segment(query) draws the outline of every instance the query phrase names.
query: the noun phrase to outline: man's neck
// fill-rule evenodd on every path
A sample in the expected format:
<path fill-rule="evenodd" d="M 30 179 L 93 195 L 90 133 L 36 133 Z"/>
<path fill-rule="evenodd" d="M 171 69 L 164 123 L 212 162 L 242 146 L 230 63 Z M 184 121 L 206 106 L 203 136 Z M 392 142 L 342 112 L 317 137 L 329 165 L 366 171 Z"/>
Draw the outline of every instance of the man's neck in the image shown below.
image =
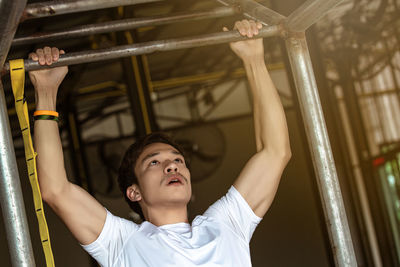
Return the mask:
<path fill-rule="evenodd" d="M 169 224 L 182 223 L 188 223 L 187 208 L 186 206 L 178 208 L 179 207 L 173 207 L 151 208 L 147 209 L 145 213 L 146 221 L 150 222 L 156 226 L 160 226 Z"/>

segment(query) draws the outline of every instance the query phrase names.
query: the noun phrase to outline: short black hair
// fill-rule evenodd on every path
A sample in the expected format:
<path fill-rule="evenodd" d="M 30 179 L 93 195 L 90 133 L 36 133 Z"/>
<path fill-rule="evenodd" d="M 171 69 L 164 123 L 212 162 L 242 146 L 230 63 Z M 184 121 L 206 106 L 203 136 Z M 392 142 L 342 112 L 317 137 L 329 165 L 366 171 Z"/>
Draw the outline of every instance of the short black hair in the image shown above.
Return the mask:
<path fill-rule="evenodd" d="M 136 142 L 129 146 L 124 156 L 119 169 L 118 176 L 118 183 L 121 191 L 125 199 L 133 211 L 141 216 L 142 220 L 144 217 L 143 212 L 138 202 L 134 202 L 129 199 L 126 194 L 126 191 L 128 187 L 134 184 L 140 185 L 137 177 L 135 171 L 136 162 L 139 157 L 145 148 L 149 145 L 156 143 L 164 143 L 170 145 L 179 151 L 185 159 L 186 164 L 188 164 L 184 151 L 179 144 L 178 144 L 169 136 L 164 133 L 159 132 L 155 132 L 142 137 L 136 140 Z"/>

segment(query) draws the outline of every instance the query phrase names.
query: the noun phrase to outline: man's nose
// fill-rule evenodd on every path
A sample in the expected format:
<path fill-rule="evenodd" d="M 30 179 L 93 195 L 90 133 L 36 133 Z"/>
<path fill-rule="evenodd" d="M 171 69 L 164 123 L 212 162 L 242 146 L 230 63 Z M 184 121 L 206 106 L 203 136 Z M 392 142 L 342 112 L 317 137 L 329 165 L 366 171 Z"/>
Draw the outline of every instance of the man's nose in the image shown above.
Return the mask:
<path fill-rule="evenodd" d="M 178 172 L 178 168 L 177 164 L 173 161 L 168 161 L 165 167 L 164 172 L 167 173 Z"/>

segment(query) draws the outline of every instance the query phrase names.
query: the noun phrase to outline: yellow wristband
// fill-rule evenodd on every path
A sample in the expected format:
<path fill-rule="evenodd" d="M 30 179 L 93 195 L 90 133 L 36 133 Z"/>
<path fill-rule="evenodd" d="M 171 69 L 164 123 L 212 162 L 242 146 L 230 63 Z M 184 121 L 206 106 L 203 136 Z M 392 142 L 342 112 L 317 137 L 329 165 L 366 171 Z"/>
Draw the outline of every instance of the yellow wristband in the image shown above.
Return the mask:
<path fill-rule="evenodd" d="M 36 111 L 35 111 L 33 115 L 35 116 L 40 115 L 49 115 L 57 117 L 59 116 L 58 112 L 54 111 L 46 110 L 38 110 Z"/>

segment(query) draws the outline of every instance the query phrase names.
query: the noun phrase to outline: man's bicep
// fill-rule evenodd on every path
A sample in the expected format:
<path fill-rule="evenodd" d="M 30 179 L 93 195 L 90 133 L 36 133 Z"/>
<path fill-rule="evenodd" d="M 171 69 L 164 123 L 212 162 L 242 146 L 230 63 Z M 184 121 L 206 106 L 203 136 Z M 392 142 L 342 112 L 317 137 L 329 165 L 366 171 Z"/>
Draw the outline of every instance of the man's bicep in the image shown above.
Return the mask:
<path fill-rule="evenodd" d="M 56 213 L 63 221 L 77 240 L 82 244 L 88 244 L 94 241 L 100 234 L 106 219 L 106 209 L 92 196 L 86 191 L 80 187 L 69 182 L 62 193 L 61 191 L 58 196 L 54 196 L 52 201 L 48 203 Z"/>
<path fill-rule="evenodd" d="M 234 186 L 240 193 L 257 216 L 263 217 L 271 205 L 276 193 L 282 173 L 288 161 L 277 153 L 269 153 L 262 151 L 255 154 L 246 164 L 239 176 L 234 183 Z"/>

